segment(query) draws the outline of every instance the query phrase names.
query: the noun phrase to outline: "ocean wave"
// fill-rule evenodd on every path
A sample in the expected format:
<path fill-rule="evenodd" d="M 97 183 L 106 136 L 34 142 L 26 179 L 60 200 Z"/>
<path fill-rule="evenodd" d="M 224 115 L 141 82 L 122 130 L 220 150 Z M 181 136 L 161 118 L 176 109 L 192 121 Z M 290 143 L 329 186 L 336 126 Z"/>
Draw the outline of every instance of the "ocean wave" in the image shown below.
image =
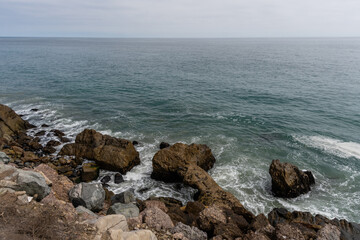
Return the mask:
<path fill-rule="evenodd" d="M 355 142 L 347 142 L 332 138 L 323 136 L 296 136 L 293 138 L 299 142 L 313 148 L 319 149 L 329 154 L 335 155 L 342 158 L 349 158 L 354 157 L 360 159 L 360 144 Z"/>

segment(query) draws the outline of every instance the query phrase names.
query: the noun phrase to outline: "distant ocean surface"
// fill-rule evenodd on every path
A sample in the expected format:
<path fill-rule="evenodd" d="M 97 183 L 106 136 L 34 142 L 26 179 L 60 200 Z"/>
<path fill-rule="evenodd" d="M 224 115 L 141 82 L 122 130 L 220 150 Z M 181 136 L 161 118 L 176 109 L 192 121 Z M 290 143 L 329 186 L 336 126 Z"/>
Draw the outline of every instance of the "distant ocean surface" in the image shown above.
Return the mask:
<path fill-rule="evenodd" d="M 117 192 L 133 188 L 137 197 L 144 198 L 151 196 L 171 196 L 186 201 L 190 200 L 194 190 L 178 184 L 165 184 L 150 179 L 152 157 L 157 152 L 160 141 L 208 144 L 218 161 L 210 172 L 212 176 L 222 187 L 231 192 L 254 214 L 267 213 L 275 207 L 284 207 L 290 210 L 298 210 L 360 222 L 360 38 L 327 39 L 152 39 L 0 38 L 0 103 L 7 104 L 32 123 L 39 126 L 45 123 L 62 130 L 73 139 L 83 128 L 93 128 L 109 135 L 139 141 L 137 149 L 140 153 L 141 163 L 125 176 L 126 182 L 117 185 L 112 184 L 111 189 Z M 273 197 L 270 190 L 271 181 L 268 169 L 273 158 L 296 164 L 300 168 L 312 171 L 316 178 L 316 184 L 311 192 L 294 199 L 282 199 Z M 38 112 L 31 112 L 31 108 L 39 108 Z"/>

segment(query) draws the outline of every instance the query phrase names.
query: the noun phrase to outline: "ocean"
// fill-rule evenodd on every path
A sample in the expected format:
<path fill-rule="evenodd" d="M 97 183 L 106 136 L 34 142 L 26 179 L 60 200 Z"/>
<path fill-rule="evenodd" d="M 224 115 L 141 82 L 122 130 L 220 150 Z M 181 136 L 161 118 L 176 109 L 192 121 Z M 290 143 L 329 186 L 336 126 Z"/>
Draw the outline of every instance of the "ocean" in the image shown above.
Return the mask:
<path fill-rule="evenodd" d="M 290 210 L 307 211 L 333 218 L 344 218 L 350 221 L 360 222 L 360 38 L 232 39 L 98 39 L 76 38 L 0 38 L 0 103 L 8 105 L 33 124 L 39 126 L 45 123 L 52 126 L 44 130 L 56 128 L 62 130 L 72 139 L 85 128 L 92 128 L 109 135 L 138 141 L 141 164 L 126 174 L 124 184 L 111 184 L 110 188 L 117 193 L 133 188 L 137 197 L 144 199 L 153 196 L 172 196 L 185 202 L 191 200 L 194 190 L 181 184 L 167 184 L 151 180 L 151 160 L 163 140 L 172 144 L 177 142 L 206 144 L 212 149 L 217 161 L 210 173 L 220 186 L 234 194 L 254 214 L 267 213 L 276 207 L 284 207 Z M 316 179 L 316 184 L 309 193 L 293 199 L 275 198 L 271 193 L 271 179 L 268 171 L 272 159 L 278 159 L 295 164 L 300 168 L 312 171 Z M 40 128 L 29 132 L 35 134 Z M 110 173 L 103 171 L 102 175 Z"/>

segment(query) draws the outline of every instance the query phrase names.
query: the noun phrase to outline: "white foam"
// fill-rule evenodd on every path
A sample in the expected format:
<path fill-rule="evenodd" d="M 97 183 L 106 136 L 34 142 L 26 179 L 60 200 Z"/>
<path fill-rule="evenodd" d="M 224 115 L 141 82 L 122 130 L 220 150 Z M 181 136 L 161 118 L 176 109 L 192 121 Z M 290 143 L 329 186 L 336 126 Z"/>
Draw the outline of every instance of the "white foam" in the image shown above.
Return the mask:
<path fill-rule="evenodd" d="M 301 136 L 299 137 L 294 137 L 296 140 L 308 146 L 322 150 L 330 154 L 332 154 L 343 158 L 347 158 L 354 157 L 360 159 L 360 144 L 355 142 L 345 142 L 340 140 L 327 137 L 323 136 Z"/>

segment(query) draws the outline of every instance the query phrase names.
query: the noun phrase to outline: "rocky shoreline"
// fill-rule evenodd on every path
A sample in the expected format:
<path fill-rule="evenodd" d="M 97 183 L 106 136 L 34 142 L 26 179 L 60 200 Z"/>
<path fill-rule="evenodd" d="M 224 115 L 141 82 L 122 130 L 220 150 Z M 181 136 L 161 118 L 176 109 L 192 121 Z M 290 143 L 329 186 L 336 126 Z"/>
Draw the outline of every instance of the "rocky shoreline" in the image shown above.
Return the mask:
<path fill-rule="evenodd" d="M 285 209 L 273 209 L 267 216 L 260 214 L 256 216 L 245 208 L 235 196 L 221 188 L 207 172 L 213 167 L 216 161 L 210 149 L 206 145 L 177 143 L 173 145 L 161 143 L 159 150 L 154 156 L 152 161 L 153 167 L 152 178 L 163 182 L 179 182 L 197 189 L 194 200 L 183 205 L 181 201 L 172 198 L 162 197 L 143 200 L 136 199 L 130 190 L 116 195 L 107 189 L 107 185 L 111 180 L 110 176 L 101 177 L 101 183 L 91 183 L 99 177 L 99 170 L 104 169 L 117 172 L 114 181 L 123 182 L 122 175 L 129 171 L 141 161 L 135 147 L 137 143 L 101 134 L 91 129 L 86 129 L 77 135 L 74 144 L 60 130 L 38 131 L 33 138 L 27 134 L 27 130 L 38 128 L 24 120 L 7 106 L 0 104 L 0 201 L 2 217 L 0 221 L 1 239 L 179 239 L 188 240 L 207 239 L 257 239 L 261 240 L 300 239 L 317 239 L 321 240 L 332 239 L 360 239 L 360 225 L 343 220 L 329 219 L 320 215 L 314 216 L 307 212 L 290 212 Z M 272 178 L 272 190 L 275 196 L 293 198 L 310 191 L 315 179 L 310 171 L 303 172 L 293 165 L 275 160 L 271 164 L 269 172 Z M 42 138 L 46 133 L 56 136 L 59 141 L 51 140 L 45 144 L 40 144 Z M 57 155 L 56 146 L 64 145 Z M 49 214 L 54 217 L 48 219 Z"/>

